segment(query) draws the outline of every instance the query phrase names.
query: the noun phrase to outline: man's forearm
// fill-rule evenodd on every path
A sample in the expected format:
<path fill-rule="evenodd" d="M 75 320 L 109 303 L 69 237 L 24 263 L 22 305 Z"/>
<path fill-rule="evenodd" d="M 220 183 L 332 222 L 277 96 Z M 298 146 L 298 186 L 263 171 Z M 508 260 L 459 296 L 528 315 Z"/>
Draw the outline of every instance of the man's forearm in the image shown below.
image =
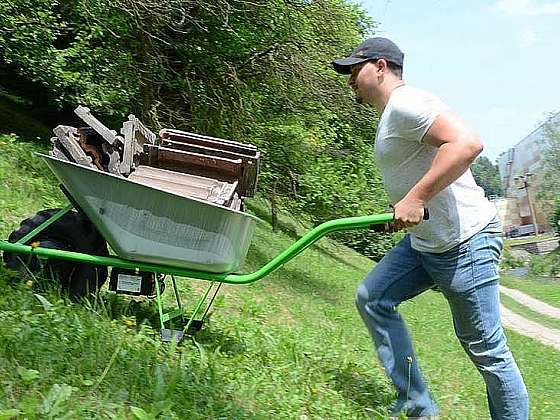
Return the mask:
<path fill-rule="evenodd" d="M 445 143 L 440 146 L 429 170 L 408 193 L 405 198 L 419 201 L 423 203 L 427 202 L 457 179 L 468 169 L 470 165 L 482 150 L 482 144 L 478 141 L 473 141 L 468 143 Z"/>

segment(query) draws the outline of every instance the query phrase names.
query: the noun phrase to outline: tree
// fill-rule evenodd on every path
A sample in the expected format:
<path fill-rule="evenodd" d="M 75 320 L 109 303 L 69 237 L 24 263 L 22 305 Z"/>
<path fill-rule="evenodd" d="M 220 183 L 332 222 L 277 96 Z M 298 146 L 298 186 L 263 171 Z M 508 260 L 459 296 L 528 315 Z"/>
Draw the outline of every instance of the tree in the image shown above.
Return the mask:
<path fill-rule="evenodd" d="M 483 188 L 487 197 L 492 196 L 498 196 L 502 195 L 502 190 L 498 167 L 497 165 L 492 164 L 490 160 L 484 156 L 480 156 L 471 166 L 471 170 L 474 178 L 478 185 Z"/>

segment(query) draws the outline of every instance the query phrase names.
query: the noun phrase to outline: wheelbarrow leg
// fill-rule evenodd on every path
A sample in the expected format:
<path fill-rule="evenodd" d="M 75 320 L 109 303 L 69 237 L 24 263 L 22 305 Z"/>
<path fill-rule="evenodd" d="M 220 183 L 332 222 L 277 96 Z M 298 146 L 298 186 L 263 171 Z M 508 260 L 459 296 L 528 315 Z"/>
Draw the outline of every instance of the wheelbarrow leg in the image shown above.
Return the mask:
<path fill-rule="evenodd" d="M 216 287 L 214 287 L 216 282 L 210 282 L 210 284 L 203 294 L 198 300 L 193 311 L 189 317 L 185 327 L 181 330 L 176 330 L 165 327 L 165 322 L 169 321 L 180 316 L 184 320 L 184 310 L 180 299 L 180 295 L 177 287 L 175 277 L 171 275 L 173 287 L 178 309 L 164 313 L 158 278 L 157 274 L 155 277 L 156 287 L 156 298 L 161 329 L 161 334 L 162 340 L 167 342 L 171 341 L 175 341 L 179 342 L 188 332 L 191 327 L 197 330 L 200 329 L 222 285 L 221 281 Z M 195 319 L 200 312 L 213 288 L 214 288 L 210 301 L 206 306 L 204 313 L 201 319 Z"/>
<path fill-rule="evenodd" d="M 162 331 L 165 329 L 163 315 L 163 310 L 161 298 L 160 285 L 158 280 L 158 276 L 159 275 L 155 274 L 154 279 L 155 279 L 156 299 L 158 308 L 160 323 Z"/>

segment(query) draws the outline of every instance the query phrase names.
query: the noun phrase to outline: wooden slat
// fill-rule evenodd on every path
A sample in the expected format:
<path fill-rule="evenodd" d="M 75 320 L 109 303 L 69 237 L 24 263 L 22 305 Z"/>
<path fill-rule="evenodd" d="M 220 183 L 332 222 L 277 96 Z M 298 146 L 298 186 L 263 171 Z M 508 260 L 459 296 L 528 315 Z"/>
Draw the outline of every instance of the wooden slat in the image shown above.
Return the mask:
<path fill-rule="evenodd" d="M 80 146 L 78 141 L 79 135 L 76 128 L 68 126 L 58 125 L 53 131 L 71 159 L 78 164 L 90 167 L 94 167 L 91 157 L 87 156 Z"/>
<path fill-rule="evenodd" d="M 237 183 L 230 184 L 213 179 L 156 168 L 140 165 L 129 177 L 129 179 L 156 188 L 168 191 L 182 196 L 199 198 L 210 202 L 222 205 L 231 202 Z"/>
<path fill-rule="evenodd" d="M 258 158 L 259 151 L 255 146 L 233 141 L 216 138 L 178 130 L 164 129 L 160 131 L 160 136 L 162 140 L 167 139 L 178 142 L 188 143 L 202 146 L 211 147 L 222 150 L 225 150 Z"/>
<path fill-rule="evenodd" d="M 123 143 L 124 141 L 123 137 L 118 136 L 116 131 L 110 129 L 104 125 L 95 117 L 94 117 L 89 108 L 81 106 L 78 106 L 74 112 L 90 127 L 100 134 L 104 140 L 108 142 L 110 145 L 114 145 L 116 143 Z"/>
<path fill-rule="evenodd" d="M 169 149 L 162 147 L 145 145 L 148 155 L 148 165 L 152 166 L 205 177 L 217 179 L 221 181 L 232 182 L 239 180 L 241 173 L 241 159 L 233 160 L 224 158 L 212 157 L 194 153 Z"/>

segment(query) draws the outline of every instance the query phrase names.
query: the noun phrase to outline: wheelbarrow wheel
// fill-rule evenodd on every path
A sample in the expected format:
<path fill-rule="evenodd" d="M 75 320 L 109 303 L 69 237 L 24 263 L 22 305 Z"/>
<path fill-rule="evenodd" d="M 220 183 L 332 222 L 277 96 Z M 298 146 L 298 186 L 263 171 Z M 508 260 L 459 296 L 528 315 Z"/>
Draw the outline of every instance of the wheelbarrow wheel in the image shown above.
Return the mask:
<path fill-rule="evenodd" d="M 6 265 L 10 268 L 21 272 L 26 275 L 37 274 L 60 282 L 62 291 L 68 294 L 71 299 L 76 301 L 91 294 L 96 293 L 106 280 L 108 272 L 106 267 L 64 260 L 55 260 L 41 261 L 35 256 L 13 253 L 4 253 L 3 258 Z M 70 211 L 26 243 L 38 242 L 41 247 L 105 256 L 109 255 L 106 242 L 94 226 L 82 213 Z M 60 209 L 49 209 L 40 211 L 36 215 L 21 222 L 19 228 L 11 233 L 8 240 L 11 242 L 15 242 L 43 223 Z"/>

